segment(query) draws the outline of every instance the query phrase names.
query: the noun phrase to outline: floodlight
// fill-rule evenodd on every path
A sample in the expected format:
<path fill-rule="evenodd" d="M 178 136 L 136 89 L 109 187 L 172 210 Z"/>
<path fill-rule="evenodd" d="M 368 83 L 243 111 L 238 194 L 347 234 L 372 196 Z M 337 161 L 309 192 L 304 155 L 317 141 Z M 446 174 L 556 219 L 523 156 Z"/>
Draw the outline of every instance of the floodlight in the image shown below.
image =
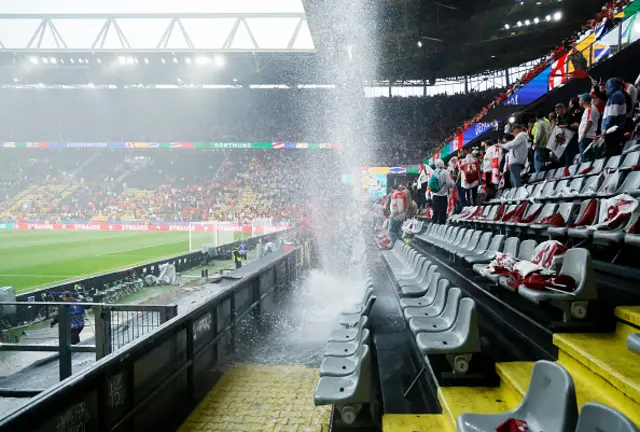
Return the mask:
<path fill-rule="evenodd" d="M 510 29 L 510 25 L 509 24 L 505 24 L 504 26 L 506 30 L 509 30 Z"/>
<path fill-rule="evenodd" d="M 516 120 L 514 116 L 511 116 L 509 119 L 509 123 L 512 124 L 514 124 Z"/>
<path fill-rule="evenodd" d="M 555 12 L 553 16 L 554 21 L 558 21 L 561 20 L 562 16 L 562 12 L 558 11 L 559 12 Z"/>
<path fill-rule="evenodd" d="M 39 59 L 36 57 L 30 57 L 30 62 L 34 64 L 38 64 L 39 63 Z"/>
<path fill-rule="evenodd" d="M 525 25 L 527 26 L 531 24 L 530 20 L 526 19 L 528 20 L 525 20 Z"/>
<path fill-rule="evenodd" d="M 523 25 L 521 21 L 518 21 L 517 24 L 518 27 L 521 27 Z"/>
<path fill-rule="evenodd" d="M 535 17 L 533 21 L 536 25 L 537 24 L 540 22 L 540 19 L 537 17 Z"/>
<path fill-rule="evenodd" d="M 546 15 L 545 20 L 547 21 L 551 21 L 552 18 L 551 15 Z"/>
<path fill-rule="evenodd" d="M 214 64 L 217 66 L 221 67 L 225 65 L 226 64 L 226 60 L 224 56 L 220 55 L 216 55 L 214 58 Z"/>

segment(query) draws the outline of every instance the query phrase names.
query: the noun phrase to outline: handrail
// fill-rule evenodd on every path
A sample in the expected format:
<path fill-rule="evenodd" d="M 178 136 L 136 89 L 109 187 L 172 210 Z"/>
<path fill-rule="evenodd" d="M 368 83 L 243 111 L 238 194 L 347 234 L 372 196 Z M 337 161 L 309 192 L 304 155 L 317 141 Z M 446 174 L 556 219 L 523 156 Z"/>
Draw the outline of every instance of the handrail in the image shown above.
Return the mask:
<path fill-rule="evenodd" d="M 227 350 L 233 353 L 236 343 L 236 327 L 247 320 L 260 322 L 264 298 L 268 295 L 275 295 L 298 276 L 298 271 L 310 263 L 312 243 L 308 242 L 287 252 L 264 257 L 262 265 L 248 270 L 244 278 L 230 283 L 227 289 L 185 314 L 172 319 L 124 348 L 116 354 L 106 356 L 87 369 L 42 392 L 27 404 L 0 420 L 0 430 L 60 430 L 59 425 L 79 427 L 83 430 L 109 431 L 121 428 L 134 429 L 133 424 L 140 430 L 157 430 L 161 426 L 168 429 L 168 422 L 179 422 L 196 404 L 204 387 L 208 389 L 215 379 L 210 373 L 211 367 L 226 352 L 224 342 L 228 342 Z M 118 411 L 113 404 L 114 379 L 124 389 L 118 397 Z M 147 408 L 150 401 L 154 401 L 154 410 L 151 414 Z M 144 375 L 150 368 L 154 368 L 152 375 Z M 171 404 L 165 407 L 159 399 Z"/>

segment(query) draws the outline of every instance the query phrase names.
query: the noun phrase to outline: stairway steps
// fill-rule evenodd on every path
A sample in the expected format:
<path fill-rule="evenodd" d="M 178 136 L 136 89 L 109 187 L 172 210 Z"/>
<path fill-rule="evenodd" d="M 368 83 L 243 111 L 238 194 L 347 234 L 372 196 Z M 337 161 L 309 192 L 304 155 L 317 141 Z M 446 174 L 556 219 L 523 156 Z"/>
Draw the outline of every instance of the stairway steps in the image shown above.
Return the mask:
<path fill-rule="evenodd" d="M 503 386 L 495 388 L 483 387 L 440 387 L 438 390 L 438 399 L 442 407 L 447 426 L 447 431 L 454 432 L 456 431 L 455 423 L 459 415 L 465 413 L 490 414 L 500 413 L 511 410 L 515 407 L 509 394 L 510 390 Z"/>
<path fill-rule="evenodd" d="M 636 327 L 638 332 L 640 332 L 640 306 L 621 306 L 615 308 L 615 314 L 619 319 L 632 326 Z"/>
<path fill-rule="evenodd" d="M 384 414 L 382 420 L 382 432 L 434 432 L 444 430 L 446 426 L 444 416 L 440 414 Z"/>
<path fill-rule="evenodd" d="M 616 408 L 637 424 L 640 420 L 640 411 L 637 406 L 634 407 L 626 397 L 616 391 L 605 391 L 603 383 L 593 379 L 593 374 L 585 375 L 584 367 L 576 365 L 576 361 L 565 355 L 558 363 L 568 370 L 573 379 L 576 391 L 578 408 L 580 409 L 586 402 L 598 402 Z M 535 362 L 511 362 L 509 363 L 500 363 L 496 364 L 496 369 L 503 382 L 517 393 L 519 400 L 523 398 L 528 388 L 531 376 Z M 609 390 L 616 390 L 612 388 Z"/>
<path fill-rule="evenodd" d="M 559 363 L 567 366 L 570 372 L 580 375 L 589 381 L 603 393 L 603 397 L 616 401 L 616 407 L 638 423 L 640 414 L 632 415 L 626 412 L 630 409 L 640 413 L 640 370 L 638 363 L 637 356 L 626 348 L 626 338 L 628 334 L 637 330 L 623 323 L 618 323 L 614 334 L 554 334 L 554 344 L 560 349 L 559 358 Z"/>

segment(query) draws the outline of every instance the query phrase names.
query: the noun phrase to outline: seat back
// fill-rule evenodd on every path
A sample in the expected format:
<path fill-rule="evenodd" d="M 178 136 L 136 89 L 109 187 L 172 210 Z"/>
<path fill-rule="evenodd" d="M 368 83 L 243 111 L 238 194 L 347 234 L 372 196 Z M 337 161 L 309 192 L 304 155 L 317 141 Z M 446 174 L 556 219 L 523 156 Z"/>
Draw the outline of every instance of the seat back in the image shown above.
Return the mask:
<path fill-rule="evenodd" d="M 441 315 L 453 321 L 454 321 L 458 314 L 459 305 L 462 295 L 461 289 L 453 287 L 449 289 L 447 294 L 445 306 Z"/>
<path fill-rule="evenodd" d="M 581 409 L 580 414 L 575 432 L 638 432 L 639 429 L 625 416 L 613 408 L 599 403 L 589 402 L 583 405 Z"/>
<path fill-rule="evenodd" d="M 535 184 L 533 189 L 530 195 L 530 198 L 535 199 L 539 197 L 540 197 L 542 189 L 544 188 L 545 184 L 543 183 L 539 183 Z"/>
<path fill-rule="evenodd" d="M 530 205 L 529 206 L 525 212 L 524 217 L 525 219 L 537 213 L 543 206 L 543 204 L 539 203 L 535 203 Z"/>
<path fill-rule="evenodd" d="M 494 220 L 496 216 L 500 206 L 498 205 L 492 207 L 487 217 L 487 219 L 492 220 Z"/>
<path fill-rule="evenodd" d="M 597 299 L 597 287 L 596 278 L 590 253 L 587 249 L 579 248 L 569 249 L 565 254 L 562 266 L 559 274 L 570 276 L 575 280 L 576 288 L 573 294 L 576 299 L 589 300 Z"/>
<path fill-rule="evenodd" d="M 485 232 L 483 233 L 482 233 L 478 243 L 475 249 L 474 250 L 480 253 L 481 253 L 487 250 L 491 241 L 492 233 L 490 232 Z"/>
<path fill-rule="evenodd" d="M 597 159 L 593 162 L 592 169 L 589 174 L 599 174 L 604 168 L 605 162 L 605 158 L 600 158 L 602 159 Z"/>
<path fill-rule="evenodd" d="M 454 228 L 450 229 L 442 239 L 446 242 L 449 242 L 456 238 L 458 234 L 462 228 L 458 227 L 452 227 Z"/>
<path fill-rule="evenodd" d="M 629 173 L 623 183 L 618 192 L 619 193 L 637 193 L 640 189 L 640 171 L 634 171 Z"/>
<path fill-rule="evenodd" d="M 486 218 L 487 217 L 494 206 L 485 206 L 483 209 L 482 216 Z"/>
<path fill-rule="evenodd" d="M 478 230 L 474 232 L 473 233 L 468 243 L 466 244 L 465 249 L 470 250 L 471 250 L 475 249 L 479 242 L 480 238 L 483 234 L 483 232 Z"/>
<path fill-rule="evenodd" d="M 579 165 L 575 164 L 569 166 L 568 170 L 569 172 L 569 177 L 573 177 L 576 173 L 578 169 Z"/>
<path fill-rule="evenodd" d="M 553 179 L 559 179 L 564 177 L 564 167 L 562 167 L 555 170 Z"/>
<path fill-rule="evenodd" d="M 604 166 L 604 170 L 609 170 L 614 171 L 612 170 L 617 170 L 620 164 L 621 158 L 620 154 L 609 158 Z"/>
<path fill-rule="evenodd" d="M 532 198 L 533 189 L 534 190 L 536 185 L 530 184 L 525 187 L 526 189 L 527 196 L 528 198 Z"/>
<path fill-rule="evenodd" d="M 424 296 L 427 304 L 432 304 L 436 296 L 441 276 L 436 270 L 432 275 L 429 283 L 428 288 Z"/>
<path fill-rule="evenodd" d="M 535 430 L 548 431 L 574 431 L 578 418 L 578 411 L 574 383 L 569 373 L 561 366 L 553 362 L 542 360 L 535 364 L 528 389 L 521 403 L 512 414 L 517 418 L 537 419 Z"/>
<path fill-rule="evenodd" d="M 585 162 L 580 165 L 576 174 L 577 175 L 584 175 L 580 173 L 582 173 L 586 170 L 591 167 L 592 163 L 593 162 Z M 592 171 L 590 171 L 586 174 L 588 174 Z"/>
<path fill-rule="evenodd" d="M 503 193 L 501 199 L 505 199 L 508 200 L 512 199 L 516 192 L 516 188 L 512 188 Z"/>
<path fill-rule="evenodd" d="M 465 234 L 461 241 L 460 240 L 459 247 L 461 248 L 465 248 L 470 242 L 473 236 L 474 232 L 470 228 Z"/>
<path fill-rule="evenodd" d="M 538 223 L 544 219 L 554 214 L 556 210 L 557 205 L 555 204 L 546 204 L 542 209 L 539 214 L 533 222 L 534 223 Z"/>
<path fill-rule="evenodd" d="M 517 201 L 521 201 L 528 198 L 528 194 L 525 186 L 519 186 L 521 187 L 517 188 L 515 193 L 512 199 Z"/>
<path fill-rule="evenodd" d="M 598 175 L 592 175 L 594 176 L 587 177 L 580 192 L 581 194 L 585 194 L 594 193 L 597 191 L 599 182 L 600 180 L 600 176 Z"/>
<path fill-rule="evenodd" d="M 564 191 L 569 187 L 570 179 L 566 178 L 557 182 L 556 188 L 555 189 L 555 193 L 557 194 Z"/>
<path fill-rule="evenodd" d="M 584 183 L 584 177 L 579 177 L 579 178 L 572 179 L 569 185 L 569 189 L 572 191 L 579 192 L 581 191 Z"/>
<path fill-rule="evenodd" d="M 514 257 L 517 255 L 520 241 L 519 238 L 515 237 L 511 237 L 506 240 L 504 244 L 503 253 L 508 254 Z"/>
<path fill-rule="evenodd" d="M 440 311 L 444 310 L 445 305 L 447 297 L 447 293 L 449 288 L 450 282 L 446 279 L 440 279 L 438 283 L 435 291 L 434 298 L 432 303 L 432 307 L 436 310 Z M 426 297 L 430 297 L 428 293 Z"/>
<path fill-rule="evenodd" d="M 622 173 L 618 171 L 608 174 L 598 189 L 598 194 L 606 195 L 614 193 L 619 187 L 622 179 Z"/>
<path fill-rule="evenodd" d="M 517 258 L 522 260 L 529 261 L 533 258 L 534 249 L 535 249 L 538 243 L 534 240 L 526 240 L 521 243 L 518 252 Z"/>
<path fill-rule="evenodd" d="M 488 248 L 488 251 L 492 252 L 496 252 L 500 251 L 504 240 L 505 235 L 500 234 L 495 236 L 491 239 L 491 242 Z"/>
<path fill-rule="evenodd" d="M 541 192 L 540 197 L 542 198 L 546 198 L 552 196 L 554 192 L 556 184 L 552 181 L 550 181 L 545 184 Z"/>
<path fill-rule="evenodd" d="M 474 300 L 470 298 L 463 298 L 460 302 L 457 317 L 450 331 L 463 341 L 462 345 L 465 347 L 465 353 L 472 353 L 480 351 L 480 340 L 477 317 L 477 313 Z"/>
<path fill-rule="evenodd" d="M 620 169 L 629 170 L 639 163 L 640 157 L 640 153 L 639 151 L 635 151 L 629 153 L 625 156 L 623 161 L 620 166 Z"/>
<path fill-rule="evenodd" d="M 550 170 L 546 172 L 544 179 L 548 181 L 550 181 L 554 179 L 556 170 Z"/>
<path fill-rule="evenodd" d="M 557 211 L 560 216 L 564 219 L 565 223 L 569 223 L 573 215 L 578 207 L 576 203 L 570 202 L 568 203 L 561 203 L 558 207 Z"/>

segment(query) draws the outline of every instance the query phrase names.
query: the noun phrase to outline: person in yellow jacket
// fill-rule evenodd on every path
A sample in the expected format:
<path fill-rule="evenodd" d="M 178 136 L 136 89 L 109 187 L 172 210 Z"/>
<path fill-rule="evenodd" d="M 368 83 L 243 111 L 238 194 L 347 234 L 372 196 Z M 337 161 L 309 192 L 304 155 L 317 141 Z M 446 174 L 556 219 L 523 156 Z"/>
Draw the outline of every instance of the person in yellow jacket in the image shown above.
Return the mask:
<path fill-rule="evenodd" d="M 233 256 L 236 268 L 237 269 L 241 268 L 242 266 L 242 254 L 238 246 L 236 246 L 233 252 Z"/>

